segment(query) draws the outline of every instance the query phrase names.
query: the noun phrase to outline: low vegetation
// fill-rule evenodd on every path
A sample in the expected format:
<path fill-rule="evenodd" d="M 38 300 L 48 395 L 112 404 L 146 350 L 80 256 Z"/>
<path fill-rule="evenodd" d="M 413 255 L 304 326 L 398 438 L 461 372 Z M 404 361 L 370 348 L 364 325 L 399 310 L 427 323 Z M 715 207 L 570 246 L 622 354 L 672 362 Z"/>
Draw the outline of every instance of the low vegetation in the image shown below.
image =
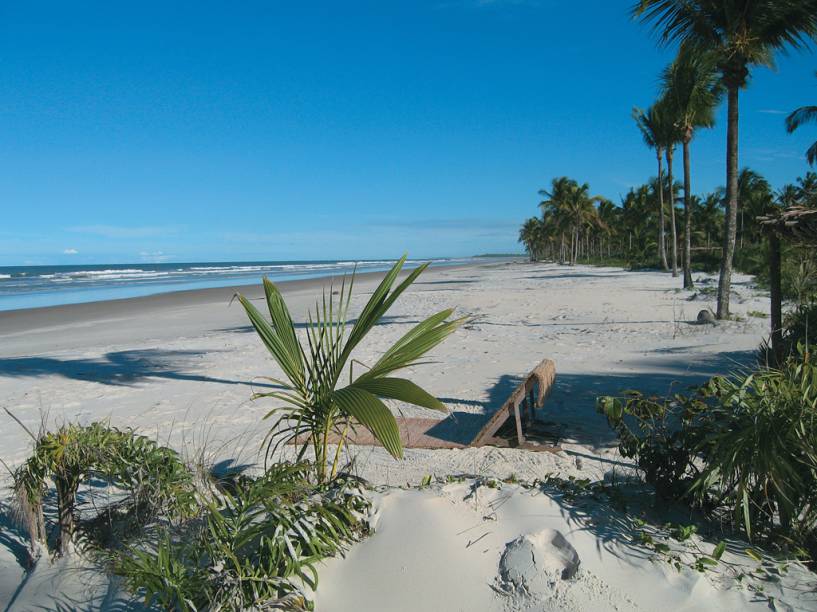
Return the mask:
<path fill-rule="evenodd" d="M 176 452 L 132 431 L 122 431 L 101 423 L 93 423 L 87 426 L 67 425 L 54 432 L 45 432 L 35 439 L 33 455 L 14 473 L 14 485 L 20 514 L 31 538 L 32 546 L 38 543 L 47 544 L 43 505 L 50 483 L 55 488 L 57 505 L 57 536 L 53 546 L 60 555 L 69 551 L 76 531 L 77 494 L 81 484 L 97 479 L 118 492 L 115 504 L 106 508 L 107 513 L 127 517 L 135 524 L 143 524 L 160 514 L 173 517 L 183 517 L 191 513 L 195 504 L 192 476 Z"/>
<path fill-rule="evenodd" d="M 177 529 L 159 531 L 150 544 L 131 547 L 117 557 L 114 569 L 134 592 L 144 593 L 145 603 L 183 612 L 194 610 L 311 609 L 311 604 L 300 591 L 302 583 L 316 589 L 318 582 L 317 563 L 323 559 L 343 552 L 348 545 L 367 532 L 365 517 L 370 505 L 357 488 L 344 481 L 335 482 L 331 487 L 316 488 L 308 479 L 313 466 L 306 464 L 275 464 L 257 479 L 241 476 L 231 481 L 223 482 L 203 496 L 197 515 Z"/>
<path fill-rule="evenodd" d="M 764 368 L 752 373 L 713 378 L 690 396 L 676 395 L 670 398 L 651 398 L 632 391 L 624 398 L 600 397 L 599 408 L 619 436 L 619 450 L 626 457 L 635 459 L 645 478 L 662 497 L 685 502 L 743 531 L 748 538 L 770 542 L 801 555 L 817 553 L 817 366 L 807 347 L 801 343 L 797 352 L 778 368 Z"/>

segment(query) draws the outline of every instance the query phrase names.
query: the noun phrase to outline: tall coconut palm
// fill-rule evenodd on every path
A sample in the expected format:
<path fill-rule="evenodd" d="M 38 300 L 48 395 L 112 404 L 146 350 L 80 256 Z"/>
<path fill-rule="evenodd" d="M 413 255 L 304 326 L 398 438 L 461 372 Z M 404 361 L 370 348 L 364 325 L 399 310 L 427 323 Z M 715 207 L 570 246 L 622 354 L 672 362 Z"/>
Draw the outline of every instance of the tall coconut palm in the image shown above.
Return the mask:
<path fill-rule="evenodd" d="M 607 199 L 600 199 L 598 203 L 597 212 L 599 222 L 599 226 L 602 231 L 602 240 L 605 235 L 607 238 L 607 255 L 609 258 L 612 254 L 612 244 L 613 240 L 618 233 L 618 226 L 621 219 L 621 209 L 616 206 L 613 202 Z M 599 249 L 599 254 L 604 257 L 604 245 L 600 242 Z"/>
<path fill-rule="evenodd" d="M 523 225 L 520 229 L 518 241 L 524 245 L 531 261 L 539 260 L 544 239 L 542 220 L 536 217 L 530 217 Z"/>
<path fill-rule="evenodd" d="M 740 229 L 740 247 L 742 248 L 746 237 L 756 242 L 762 237 L 756 221 L 757 217 L 768 213 L 773 205 L 774 195 L 770 185 L 766 179 L 758 173 L 748 168 L 743 168 L 739 174 L 738 183 L 738 190 Z"/>
<path fill-rule="evenodd" d="M 658 140 L 663 146 L 667 164 L 667 184 L 670 219 L 671 235 L 672 242 L 671 247 L 672 274 L 675 278 L 678 274 L 677 239 L 677 232 L 675 208 L 675 186 L 673 172 L 673 164 L 675 147 L 682 140 L 680 131 L 676 123 L 673 110 L 666 99 L 660 98 L 653 107 L 657 109 L 658 123 L 656 127 Z M 664 187 L 662 183 L 662 195 Z"/>
<path fill-rule="evenodd" d="M 658 168 L 658 181 L 661 185 L 663 181 L 663 144 L 661 136 L 661 120 L 658 109 L 654 106 L 645 111 L 636 107 L 632 111 L 632 115 L 642 135 L 644 141 L 647 146 L 655 150 Z M 667 260 L 663 193 L 663 189 L 658 189 L 659 200 L 658 204 L 659 209 L 658 254 L 662 267 L 666 272 L 669 268 Z"/>
<path fill-rule="evenodd" d="M 798 189 L 800 193 L 800 198 L 803 205 L 811 207 L 817 207 L 817 173 L 811 172 L 807 172 L 805 176 L 798 178 Z"/>
<path fill-rule="evenodd" d="M 786 121 L 787 132 L 792 133 L 803 124 L 813 122 L 817 123 L 817 106 L 804 106 L 797 109 L 787 116 Z M 814 165 L 817 161 L 817 140 L 807 149 L 806 154 L 809 164 Z"/>
<path fill-rule="evenodd" d="M 776 197 L 777 201 L 781 207 L 786 208 L 800 205 L 801 202 L 799 189 L 794 184 L 786 184 L 777 192 Z"/>
<path fill-rule="evenodd" d="M 722 235 L 724 222 L 723 195 L 720 189 L 707 195 L 697 208 L 693 210 L 693 226 L 701 228 L 702 238 L 706 248 L 709 249 L 713 240 L 722 242 Z"/>
<path fill-rule="evenodd" d="M 560 224 L 566 223 L 570 227 L 571 241 L 570 263 L 575 265 L 579 252 L 581 231 L 587 224 L 596 222 L 596 210 L 593 203 L 600 198 L 589 196 L 589 184 L 579 185 L 575 180 L 564 177 L 552 179 L 551 191 L 541 190 L 539 194 L 547 198 L 540 205 L 543 210 L 543 214 L 550 212 Z"/>
<path fill-rule="evenodd" d="M 656 218 L 655 211 L 655 201 L 652 197 L 653 190 L 650 185 L 642 185 L 636 188 L 631 188 L 622 201 L 621 205 L 622 211 L 621 215 L 623 224 L 627 232 L 627 252 L 630 257 L 642 258 L 651 248 L 655 243 L 648 238 L 652 233 L 649 228 Z"/>
<path fill-rule="evenodd" d="M 653 24 L 662 44 L 678 42 L 699 51 L 712 54 L 727 94 L 727 136 L 726 169 L 727 214 L 718 291 L 717 318 L 728 318 L 732 267 L 736 237 L 738 197 L 738 113 L 739 91 L 747 85 L 751 67 L 758 65 L 773 65 L 774 52 L 788 48 L 803 48 L 817 32 L 817 0 L 638 0 L 633 10 L 634 17 Z"/>
<path fill-rule="evenodd" d="M 574 249 L 574 236 L 571 230 L 571 223 L 567 216 L 566 201 L 572 185 L 576 183 L 567 177 L 552 178 L 550 191 L 543 189 L 539 190 L 539 195 L 544 198 L 539 205 L 542 212 L 542 218 L 552 233 L 559 236 L 559 264 L 563 263 L 568 259 L 573 259 L 567 256 L 565 235 L 569 232 L 571 237 L 570 254 Z"/>
<path fill-rule="evenodd" d="M 703 127 L 708 128 L 714 126 L 714 111 L 720 99 L 722 90 L 717 76 L 715 63 L 711 55 L 698 53 L 684 46 L 670 66 L 667 67 L 662 76 L 663 85 L 662 89 L 663 97 L 669 107 L 675 123 L 680 132 L 683 153 L 684 183 L 684 217 L 685 221 L 684 238 L 684 288 L 692 288 L 691 260 L 692 212 L 691 197 L 690 145 L 696 129 Z"/>

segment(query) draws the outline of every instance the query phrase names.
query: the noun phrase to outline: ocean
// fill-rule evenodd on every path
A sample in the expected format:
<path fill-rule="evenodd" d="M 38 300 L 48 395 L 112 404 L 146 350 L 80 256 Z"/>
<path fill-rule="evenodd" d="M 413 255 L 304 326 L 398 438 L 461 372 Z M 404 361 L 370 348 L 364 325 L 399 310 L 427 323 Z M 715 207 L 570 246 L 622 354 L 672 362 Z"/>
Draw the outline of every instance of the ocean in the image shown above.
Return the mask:
<path fill-rule="evenodd" d="M 258 262 L 213 262 L 56 266 L 36 266 L 0 267 L 0 311 L 135 297 L 175 291 L 260 283 L 264 275 L 275 281 L 304 279 L 348 273 L 355 269 L 360 272 L 388 270 L 395 260 L 362 260 L 358 261 L 280 261 Z M 454 265 L 469 262 L 473 258 L 450 258 L 452 259 L 408 260 L 406 267 L 415 267 L 424 261 L 431 261 L 432 266 Z"/>

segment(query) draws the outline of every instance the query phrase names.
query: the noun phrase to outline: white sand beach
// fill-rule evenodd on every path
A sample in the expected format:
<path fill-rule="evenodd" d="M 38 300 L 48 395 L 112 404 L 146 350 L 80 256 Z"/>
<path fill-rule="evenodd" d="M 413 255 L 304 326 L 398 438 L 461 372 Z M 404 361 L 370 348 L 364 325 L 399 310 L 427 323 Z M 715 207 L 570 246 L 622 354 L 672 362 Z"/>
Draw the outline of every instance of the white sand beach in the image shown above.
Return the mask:
<path fill-rule="evenodd" d="M 686 566 L 678 570 L 631 541 L 639 526 L 602 501 L 570 503 L 552 485 L 487 487 L 485 478 L 545 481 L 550 476 L 602 481 L 632 472 L 617 454 L 615 437 L 595 408 L 595 397 L 633 388 L 664 395 L 753 361 L 756 348 L 767 332 L 768 320 L 747 315 L 751 311 L 768 312 L 768 299 L 753 287 L 751 278 L 736 275 L 732 309 L 739 319 L 712 326 L 693 324 L 698 310 L 712 306 L 714 277 L 696 273 L 697 293 L 677 290 L 678 281 L 667 274 L 582 266 L 571 267 L 517 262 L 429 270 L 395 303 L 383 325 L 376 326 L 356 355 L 364 364 L 413 324 L 446 307 L 473 318 L 432 353 L 431 363 L 415 367 L 408 375 L 447 404 L 450 415 L 395 404 L 394 410 L 404 415 L 450 419 L 444 434 L 468 442 L 529 370 L 545 357 L 556 361 L 557 381 L 539 416 L 561 434 L 563 452 L 557 454 L 491 447 L 442 450 L 408 449 L 401 463 L 376 447 L 351 447 L 352 471 L 376 486 L 379 512 L 376 533 L 341 557 L 325 562 L 316 596 L 317 610 L 711 610 L 769 609 L 769 601 L 718 572 L 700 573 Z M 228 288 L 94 304 L 0 314 L 0 406 L 10 409 L 32 431 L 65 423 L 102 420 L 154 436 L 192 459 L 204 447 L 210 461 L 257 462 L 267 423 L 261 420 L 273 403 L 249 398 L 277 370 Z M 63 573 L 58 582 L 47 558 L 40 558 L 33 572 L 21 567 L 18 540 L 7 530 L 0 531 L 0 610 L 53 609 L 97 609 L 124 604 L 124 595 L 75 573 Z M 529 576 L 524 588 L 508 590 L 499 568 L 507 543 L 527 535 L 537 557 L 544 529 L 558 530 L 577 552 L 581 566 L 572 580 Z M 813 575 L 794 569 L 790 577 L 768 586 L 779 609 L 817 609 Z M 0 412 L 0 456 L 12 469 L 23 461 L 32 445 L 20 426 Z M 291 283 L 284 292 L 296 321 L 303 321 L 322 281 Z M 359 309 L 377 276 L 360 278 L 353 305 Z M 735 564 L 749 561 L 738 542 L 728 548 Z M 421 490 L 400 488 L 417 486 L 428 474 L 441 480 Z M 467 477 L 463 481 L 443 482 L 450 475 Z M 696 538 L 703 549 L 718 543 Z M 246 293 L 259 300 L 258 287 Z"/>

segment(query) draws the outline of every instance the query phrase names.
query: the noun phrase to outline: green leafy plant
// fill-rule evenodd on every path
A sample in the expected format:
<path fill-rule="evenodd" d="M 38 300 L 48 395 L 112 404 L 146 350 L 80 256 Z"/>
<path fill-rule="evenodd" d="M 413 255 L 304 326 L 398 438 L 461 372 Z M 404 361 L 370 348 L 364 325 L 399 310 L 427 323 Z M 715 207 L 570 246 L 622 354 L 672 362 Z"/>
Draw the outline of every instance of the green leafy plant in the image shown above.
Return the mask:
<path fill-rule="evenodd" d="M 696 451 L 707 427 L 701 422 L 707 419 L 706 405 L 702 401 L 678 395 L 668 398 L 648 397 L 637 391 L 628 391 L 624 397 L 600 397 L 597 403 L 598 411 L 606 416 L 610 425 L 618 434 L 620 451 L 624 457 L 635 459 L 639 468 L 644 472 L 646 481 L 653 485 L 660 496 L 671 499 L 687 497 L 692 482 L 700 471 L 695 461 Z"/>
<path fill-rule="evenodd" d="M 300 583 L 316 589 L 318 581 L 316 566 L 321 559 L 340 553 L 367 530 L 362 519 L 370 504 L 353 485 L 338 482 L 332 487 L 317 488 L 309 483 L 310 466 L 306 464 L 275 464 L 258 480 L 242 476 L 226 489 L 214 490 L 196 518 L 175 531 L 162 530 L 153 545 L 130 548 L 121 555 L 114 570 L 124 578 L 129 589 L 144 594 L 145 604 L 183 612 L 194 610 L 285 609 L 311 609 L 311 604 L 300 591 Z"/>
<path fill-rule="evenodd" d="M 388 272 L 373 293 L 354 323 L 349 323 L 348 316 L 354 282 L 354 275 L 347 285 L 345 277 L 336 301 L 334 291 L 326 292 L 309 315 L 306 327 L 306 343 L 299 341 L 296 329 L 282 295 L 274 284 L 265 278 L 263 282 L 270 319 L 265 318 L 242 294 L 238 297 L 260 338 L 284 373 L 286 380 L 270 379 L 282 389 L 255 394 L 253 398 L 270 397 L 284 403 L 269 412 L 265 417 L 279 416 L 279 420 L 270 430 L 267 441 L 267 458 L 280 443 L 294 442 L 300 445 L 298 460 L 302 460 L 309 447 L 314 451 L 317 482 L 326 482 L 337 474 L 340 454 L 350 430 L 359 425 L 368 429 L 395 458 L 402 458 L 402 446 L 395 417 L 381 399 L 396 400 L 435 410 L 445 411 L 445 405 L 410 380 L 389 376 L 395 372 L 419 363 L 422 357 L 440 343 L 464 322 L 464 318 L 448 320 L 453 311 L 448 309 L 431 316 L 415 326 L 387 350 L 377 361 L 356 377 L 353 366 L 362 364 L 352 359 L 352 353 L 398 298 L 429 265 L 424 264 L 408 273 L 407 277 L 393 288 L 406 260 L 405 255 Z M 328 471 L 330 437 L 334 433 L 339 440 L 330 471 Z M 348 367 L 349 384 L 340 388 L 341 377 Z"/>
<path fill-rule="evenodd" d="M 87 426 L 67 425 L 54 432 L 46 432 L 36 438 L 33 455 L 14 474 L 14 485 L 19 507 L 33 545 L 37 542 L 47 543 L 43 510 L 43 501 L 49 482 L 53 482 L 57 495 L 58 534 L 56 547 L 60 554 L 67 553 L 74 536 L 77 492 L 82 483 L 93 478 L 102 479 L 123 493 L 118 505 L 126 506 L 137 523 L 143 523 L 161 511 L 179 517 L 191 511 L 195 504 L 195 491 L 191 474 L 176 452 L 129 430 L 123 431 L 97 422 Z"/>
<path fill-rule="evenodd" d="M 730 519 L 735 527 L 743 528 L 750 538 L 756 535 L 775 536 L 795 547 L 803 545 L 814 548 L 817 525 L 817 367 L 803 344 L 780 368 L 765 368 L 751 374 L 712 378 L 691 397 L 677 396 L 669 400 L 659 400 L 632 393 L 626 398 L 599 398 L 598 407 L 618 433 L 620 450 L 625 457 L 634 458 L 658 493 L 669 498 L 683 500 L 718 516 Z"/>
<path fill-rule="evenodd" d="M 713 421 L 719 426 L 708 432 L 700 448 L 706 465 L 692 487 L 693 492 L 699 500 L 713 499 L 733 512 L 736 522 L 742 522 L 750 537 L 754 528 L 771 529 L 778 520 L 785 531 L 812 532 L 817 523 L 817 367 L 801 345 L 798 354 L 788 359 L 779 369 L 762 370 L 742 378 L 715 378 L 702 389 L 702 395 L 712 400 Z"/>

